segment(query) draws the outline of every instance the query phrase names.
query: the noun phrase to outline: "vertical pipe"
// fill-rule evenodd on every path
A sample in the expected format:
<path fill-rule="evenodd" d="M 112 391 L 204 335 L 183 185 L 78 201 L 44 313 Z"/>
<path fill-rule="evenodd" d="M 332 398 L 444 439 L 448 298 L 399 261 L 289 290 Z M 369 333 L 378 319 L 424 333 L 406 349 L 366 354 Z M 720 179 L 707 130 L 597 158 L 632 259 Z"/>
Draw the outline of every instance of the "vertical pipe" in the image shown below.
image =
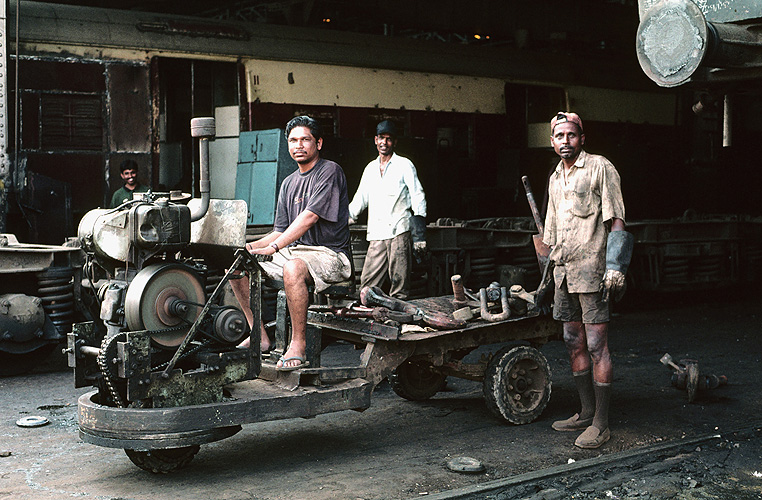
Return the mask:
<path fill-rule="evenodd" d="M 195 61 L 191 61 L 190 70 L 190 97 L 191 101 L 190 106 L 192 119 L 196 117 L 195 112 Z M 196 144 L 195 146 L 195 141 L 191 141 L 191 148 L 192 153 L 191 162 L 191 191 L 192 197 L 196 198 L 196 171 L 193 159 L 196 157 L 195 152 Z"/>
<path fill-rule="evenodd" d="M 158 56 L 152 56 L 150 64 L 151 96 L 151 171 L 150 176 L 151 182 L 151 186 L 154 190 L 158 187 L 160 178 L 161 138 L 161 126 L 162 107 L 166 99 L 162 100 L 161 81 L 159 73 L 160 64 Z"/>
<path fill-rule="evenodd" d="M 209 152 L 209 139 L 213 139 L 216 134 L 215 119 L 210 117 L 200 117 L 191 120 L 191 136 L 199 139 L 200 190 L 201 196 L 201 206 L 191 212 L 191 222 L 194 222 L 202 218 L 207 212 L 210 202 Z"/>
<path fill-rule="evenodd" d="M 723 147 L 728 147 L 732 146 L 732 104 L 731 97 L 727 93 L 724 97 L 723 116 Z"/>
<path fill-rule="evenodd" d="M 7 210 L 7 191 L 10 186 L 10 163 L 8 157 L 8 121 L 7 116 L 8 104 L 7 71 L 9 59 L 8 57 L 7 16 L 9 9 L 9 0 L 3 0 L 0 4 L 0 232 L 6 232 Z"/>

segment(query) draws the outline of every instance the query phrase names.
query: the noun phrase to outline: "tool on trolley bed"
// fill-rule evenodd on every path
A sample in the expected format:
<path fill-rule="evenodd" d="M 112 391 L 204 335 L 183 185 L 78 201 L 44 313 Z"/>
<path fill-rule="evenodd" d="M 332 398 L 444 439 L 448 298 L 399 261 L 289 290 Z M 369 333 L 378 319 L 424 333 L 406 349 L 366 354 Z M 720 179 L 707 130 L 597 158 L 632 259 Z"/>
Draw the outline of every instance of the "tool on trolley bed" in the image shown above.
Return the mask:
<path fill-rule="evenodd" d="M 169 472 L 187 465 L 203 444 L 230 437 L 244 424 L 369 408 L 373 389 L 387 377 L 396 393 L 409 400 L 423 400 L 443 389 L 447 375 L 482 381 L 486 403 L 494 414 L 517 425 L 537 419 L 549 401 L 551 389 L 550 367 L 538 347 L 559 335 L 558 325 L 533 305 L 531 295 L 522 290 L 483 291 L 487 319 L 453 319 L 453 295 L 402 302 L 374 289 L 362 290 L 362 306 L 353 299 L 331 296 L 329 305 L 313 305 L 308 312 L 308 367 L 289 372 L 276 371 L 275 363 L 289 339 L 285 295 L 278 295 L 275 350 L 261 354 L 258 327 L 250 331 L 241 310 L 227 299 L 228 281 L 248 272 L 254 325 L 260 322 L 263 274 L 257 260 L 244 250 L 246 207 L 209 199 L 208 140 L 214 137 L 214 119 L 198 118 L 191 121 L 192 134 L 200 139 L 201 198 L 183 206 L 156 192 L 112 210 L 96 210 L 86 215 L 78 232 L 88 258 L 82 274 L 97 303 L 100 321 L 76 324 L 68 340 L 69 363 L 74 369 L 76 386 L 94 385 L 96 389 L 79 398 L 79 429 L 83 441 L 105 447 L 122 448 L 137 466 L 153 472 Z M 358 366 L 323 366 L 319 357 L 323 346 L 340 339 L 363 350 Z M 465 356 L 482 345 L 514 343 L 474 362 L 464 362 Z M 506 298 L 527 303 L 517 316 L 502 304 Z M 480 308 L 483 304 L 469 292 L 470 304 Z M 248 334 L 251 348 L 236 347 Z M 419 325 L 409 332 L 409 322 Z"/>

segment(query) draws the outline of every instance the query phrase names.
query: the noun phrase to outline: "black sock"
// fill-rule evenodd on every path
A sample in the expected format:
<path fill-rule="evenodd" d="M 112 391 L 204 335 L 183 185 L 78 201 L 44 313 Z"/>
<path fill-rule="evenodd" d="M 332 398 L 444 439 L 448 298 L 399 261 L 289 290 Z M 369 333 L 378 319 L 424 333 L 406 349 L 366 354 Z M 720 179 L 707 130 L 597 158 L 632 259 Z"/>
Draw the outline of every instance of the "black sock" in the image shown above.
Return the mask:
<path fill-rule="evenodd" d="M 581 409 L 579 415 L 580 419 L 592 418 L 596 411 L 596 398 L 593 385 L 593 380 L 591 370 L 588 369 L 580 372 L 573 372 L 573 377 L 580 397 Z"/>
<path fill-rule="evenodd" d="M 592 424 L 597 428 L 602 431 L 608 428 L 608 418 L 609 404 L 611 389 L 611 383 L 602 383 L 594 382 L 595 404 L 595 415 Z"/>

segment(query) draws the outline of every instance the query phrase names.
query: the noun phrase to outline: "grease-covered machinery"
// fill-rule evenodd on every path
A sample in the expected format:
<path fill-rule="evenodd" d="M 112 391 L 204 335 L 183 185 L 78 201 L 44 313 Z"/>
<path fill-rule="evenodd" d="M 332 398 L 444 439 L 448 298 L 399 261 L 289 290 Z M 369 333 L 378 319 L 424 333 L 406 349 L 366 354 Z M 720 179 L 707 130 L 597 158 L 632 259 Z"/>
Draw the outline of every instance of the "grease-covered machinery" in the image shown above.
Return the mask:
<path fill-rule="evenodd" d="M 216 402 L 222 400 L 224 384 L 256 377 L 259 369 L 259 352 L 235 348 L 249 332 L 244 315 L 234 300 L 227 300 L 224 285 L 231 274 L 220 275 L 233 261 L 233 252 L 245 243 L 246 203 L 238 200 L 210 200 L 208 142 L 215 134 L 214 118 L 197 118 L 191 121 L 191 134 L 200 140 L 200 197 L 185 204 L 176 202 L 174 193 L 149 193 L 113 209 L 97 209 L 86 214 L 79 225 L 78 238 L 86 256 L 82 279 L 82 291 L 88 298 L 94 321 L 76 324 L 68 340 L 69 365 L 75 370 L 75 383 L 78 387 L 92 385 L 98 387 L 97 402 L 103 406 L 154 408 Z M 243 259 L 237 259 L 234 267 L 244 267 Z"/>
<path fill-rule="evenodd" d="M 203 444 L 226 438 L 240 431 L 243 424 L 369 408 L 374 387 L 387 378 L 397 394 L 407 399 L 425 400 L 443 389 L 447 375 L 483 381 L 485 400 L 493 414 L 515 424 L 531 422 L 543 411 L 550 398 L 550 369 L 538 347 L 559 335 L 558 326 L 537 307 L 524 307 L 518 317 L 509 317 L 506 303 L 501 304 L 505 314 L 450 322 L 455 306 L 451 296 L 422 299 L 403 304 L 415 310 L 376 315 L 368 299 L 360 306 L 346 295 L 352 282 L 334 284 L 320 296 L 332 295 L 337 304 L 347 301 L 348 306 L 312 305 L 307 313 L 307 366 L 293 371 L 278 371 L 275 363 L 288 344 L 288 324 L 285 294 L 278 294 L 275 327 L 275 346 L 267 356 L 260 353 L 259 328 L 250 332 L 236 301 L 225 301 L 225 285 L 239 269 L 250 275 L 250 301 L 255 325 L 261 321 L 262 271 L 255 260 L 244 249 L 247 209 L 244 201 L 210 200 L 206 142 L 214 135 L 211 118 L 192 121 L 193 135 L 201 139 L 201 198 L 186 205 L 175 203 L 169 194 L 151 194 L 111 210 L 95 210 L 83 218 L 78 235 L 87 255 L 82 288 L 91 290 L 98 321 L 76 324 L 69 338 L 69 358 L 77 386 L 96 385 L 96 389 L 79 397 L 79 430 L 84 442 L 124 450 L 136 465 L 151 472 L 170 472 L 188 464 Z M 343 340 L 362 352 L 359 360 L 336 366 L 321 364 L 321 350 L 335 340 Z M 481 345 L 514 342 L 474 362 L 462 359 Z M 439 326 L 444 329 L 404 331 L 402 323 L 420 321 Z M 248 333 L 252 348 L 236 347 Z M 345 310 L 363 313 L 356 316 L 337 314 Z"/>

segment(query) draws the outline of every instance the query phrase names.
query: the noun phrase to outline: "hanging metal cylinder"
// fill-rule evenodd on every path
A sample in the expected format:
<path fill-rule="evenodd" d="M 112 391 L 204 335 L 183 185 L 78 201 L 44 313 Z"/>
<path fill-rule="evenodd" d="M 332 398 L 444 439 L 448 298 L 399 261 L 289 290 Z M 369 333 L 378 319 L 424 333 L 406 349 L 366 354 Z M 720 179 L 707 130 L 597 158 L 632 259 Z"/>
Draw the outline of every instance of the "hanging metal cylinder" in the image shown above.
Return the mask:
<path fill-rule="evenodd" d="M 700 67 L 723 69 L 759 69 L 762 65 L 762 35 L 759 31 L 760 26 L 751 24 L 709 23 L 699 7 L 692 0 L 662 0 L 651 7 L 642 17 L 637 31 L 636 52 L 641 67 L 647 76 L 662 87 L 672 87 L 680 85 L 692 78 Z M 745 78 L 740 72 L 731 78 Z"/>

